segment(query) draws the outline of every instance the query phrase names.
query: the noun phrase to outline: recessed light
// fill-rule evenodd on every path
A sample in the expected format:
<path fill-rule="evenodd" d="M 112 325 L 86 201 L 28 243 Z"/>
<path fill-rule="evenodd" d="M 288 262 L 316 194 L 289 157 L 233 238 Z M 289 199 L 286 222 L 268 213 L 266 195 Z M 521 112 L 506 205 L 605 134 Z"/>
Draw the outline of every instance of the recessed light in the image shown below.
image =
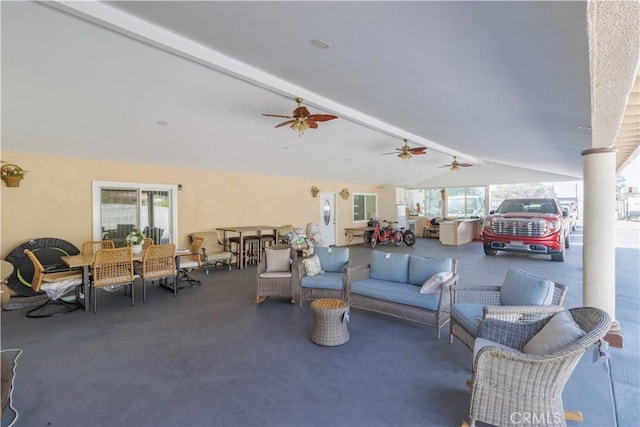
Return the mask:
<path fill-rule="evenodd" d="M 155 123 L 159 126 L 167 126 L 168 124 L 169 123 L 163 120 L 159 120 Z"/>
<path fill-rule="evenodd" d="M 329 49 L 330 45 L 326 42 L 321 40 L 314 40 L 316 39 L 310 41 L 311 45 L 319 49 Z"/>
<path fill-rule="evenodd" d="M 283 150 L 287 150 L 291 148 L 290 146 L 283 146 L 282 148 Z"/>

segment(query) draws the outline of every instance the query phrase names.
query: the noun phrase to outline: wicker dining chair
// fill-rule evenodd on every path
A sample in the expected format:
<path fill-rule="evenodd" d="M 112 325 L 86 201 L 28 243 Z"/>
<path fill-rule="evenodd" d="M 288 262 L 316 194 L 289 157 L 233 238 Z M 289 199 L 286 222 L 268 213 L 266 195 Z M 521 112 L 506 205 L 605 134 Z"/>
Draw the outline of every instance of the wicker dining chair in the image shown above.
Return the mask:
<path fill-rule="evenodd" d="M 75 291 L 78 286 L 82 285 L 82 273 L 75 271 L 67 271 L 51 273 L 45 273 L 45 269 L 33 252 L 28 249 L 24 249 L 24 252 L 34 265 L 34 273 L 31 283 L 32 289 L 36 292 L 44 291 L 48 297 L 46 302 L 30 310 L 26 313 L 26 317 L 35 318 L 51 317 L 61 315 L 75 310 L 81 307 L 80 303 L 76 301 L 65 301 L 65 297 L 72 291 Z"/>
<path fill-rule="evenodd" d="M 154 245 L 154 241 L 153 239 L 149 237 L 145 237 L 142 244 L 143 251 L 147 249 L 149 246 Z"/>
<path fill-rule="evenodd" d="M 201 250 L 204 239 L 200 237 L 196 237 L 192 239 L 189 256 L 183 256 L 180 261 L 180 277 L 178 282 L 187 280 L 192 287 L 201 285 L 201 281 L 194 278 L 189 274 L 189 272 L 202 266 L 202 255 Z M 175 286 L 173 291 L 177 292 L 177 286 Z"/>
<path fill-rule="evenodd" d="M 146 302 L 146 282 L 157 280 L 170 280 L 174 282 L 174 288 L 176 279 L 175 244 L 164 244 L 162 245 L 151 245 L 145 250 L 142 262 L 142 266 L 141 275 L 143 287 L 143 302 Z"/>
<path fill-rule="evenodd" d="M 82 243 L 82 249 L 81 253 L 84 255 L 90 255 L 95 254 L 98 250 L 103 249 L 111 249 L 115 248 L 115 243 L 111 240 L 99 240 L 95 241 L 87 241 Z"/>
<path fill-rule="evenodd" d="M 540 419 L 534 425 L 566 426 L 566 417 L 570 415 L 564 411 L 562 397 L 564 387 L 578 362 L 588 348 L 602 340 L 610 328 L 611 321 L 609 315 L 601 309 L 592 307 L 580 307 L 567 310 L 575 322 L 585 334 L 557 350 L 543 353 L 526 353 L 522 351 L 525 346 L 553 317 L 552 315 L 536 322 L 528 323 L 517 323 L 493 319 L 483 320 L 478 329 L 478 337 L 497 344 L 486 344 L 477 350 L 474 363 L 469 414 L 471 427 L 477 422 L 501 426 L 514 425 L 514 414 L 528 414 L 535 415 Z"/>
<path fill-rule="evenodd" d="M 262 303 L 269 296 L 282 296 L 289 297 L 294 304 L 294 296 L 296 291 L 294 287 L 293 273 L 292 269 L 297 259 L 297 251 L 288 245 L 278 244 L 265 249 L 265 255 L 259 263 L 256 272 L 256 303 Z"/>
<path fill-rule="evenodd" d="M 133 262 L 133 256 L 131 247 L 124 247 L 112 249 L 101 249 L 96 252 L 92 268 L 93 274 L 93 280 L 91 284 L 91 288 L 93 311 L 95 315 L 97 306 L 97 289 L 102 288 L 110 290 L 125 286 L 130 287 L 131 297 L 131 305 L 134 306 L 134 283 L 135 277 Z"/>

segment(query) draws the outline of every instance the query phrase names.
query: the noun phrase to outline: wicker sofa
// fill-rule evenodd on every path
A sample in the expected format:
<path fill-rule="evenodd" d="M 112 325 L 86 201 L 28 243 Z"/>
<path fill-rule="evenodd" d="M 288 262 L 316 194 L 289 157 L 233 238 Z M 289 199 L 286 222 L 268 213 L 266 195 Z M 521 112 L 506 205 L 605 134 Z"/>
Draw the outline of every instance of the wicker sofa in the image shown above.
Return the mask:
<path fill-rule="evenodd" d="M 370 310 L 437 328 L 435 337 L 440 338 L 440 329 L 450 320 L 450 298 L 449 288 L 458 282 L 457 260 L 449 258 L 438 258 L 422 257 L 408 254 L 390 253 L 379 251 L 372 251 L 370 265 L 348 267 L 345 283 L 345 293 L 351 307 Z M 434 293 L 422 294 L 421 289 L 428 280 L 442 272 L 451 272 L 451 277 L 438 285 L 438 290 Z"/>

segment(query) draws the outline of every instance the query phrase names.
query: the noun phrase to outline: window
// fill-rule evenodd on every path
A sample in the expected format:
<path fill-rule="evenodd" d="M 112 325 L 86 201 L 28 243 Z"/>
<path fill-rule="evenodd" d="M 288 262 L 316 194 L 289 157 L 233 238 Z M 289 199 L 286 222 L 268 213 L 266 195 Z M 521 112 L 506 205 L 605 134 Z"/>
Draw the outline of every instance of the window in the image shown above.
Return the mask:
<path fill-rule="evenodd" d="M 363 221 L 367 221 L 371 218 L 376 217 L 377 207 L 377 194 L 354 193 L 353 198 L 353 222 Z"/>
<path fill-rule="evenodd" d="M 164 185 L 104 182 L 93 182 L 93 240 L 99 240 L 106 239 L 113 240 L 117 247 L 124 246 L 126 237 L 132 230 L 140 230 L 148 237 L 152 238 L 156 244 L 172 243 L 177 240 L 177 187 L 173 185 Z"/>
<path fill-rule="evenodd" d="M 454 187 L 446 189 L 447 197 L 447 217 L 458 218 L 483 217 L 484 215 L 485 198 L 484 187 Z"/>

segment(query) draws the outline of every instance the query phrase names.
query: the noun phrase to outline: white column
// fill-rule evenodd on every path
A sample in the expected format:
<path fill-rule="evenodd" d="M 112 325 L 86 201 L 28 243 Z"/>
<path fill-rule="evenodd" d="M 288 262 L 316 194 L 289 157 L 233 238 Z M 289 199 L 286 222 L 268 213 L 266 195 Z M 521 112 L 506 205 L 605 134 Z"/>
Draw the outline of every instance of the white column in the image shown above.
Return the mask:
<path fill-rule="evenodd" d="M 615 220 L 615 181 L 616 173 L 615 168 L 616 148 L 594 148 L 585 150 L 581 153 L 584 157 L 584 210 L 583 214 L 584 226 L 583 271 L 583 305 L 598 307 L 608 312 L 614 322 L 611 331 L 617 331 L 619 327 L 615 319 Z"/>

